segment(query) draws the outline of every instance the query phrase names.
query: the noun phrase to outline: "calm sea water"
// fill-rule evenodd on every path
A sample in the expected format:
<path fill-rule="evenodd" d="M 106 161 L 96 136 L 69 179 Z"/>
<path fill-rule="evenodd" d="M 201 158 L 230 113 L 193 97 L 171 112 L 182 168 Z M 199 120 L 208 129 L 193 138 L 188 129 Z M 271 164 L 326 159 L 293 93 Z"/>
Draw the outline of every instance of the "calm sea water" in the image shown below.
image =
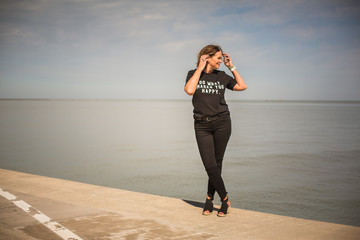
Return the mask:
<path fill-rule="evenodd" d="M 206 191 L 207 177 L 199 156 L 194 136 L 191 101 L 29 101 L 1 100 L 0 105 L 0 167 L 13 170 L 142 192 L 179 198 L 186 200 L 204 202 Z M 232 205 L 239 208 L 310 219 L 360 226 L 360 103 L 263 102 L 228 102 L 231 111 L 233 130 L 224 161 L 223 174 Z"/>

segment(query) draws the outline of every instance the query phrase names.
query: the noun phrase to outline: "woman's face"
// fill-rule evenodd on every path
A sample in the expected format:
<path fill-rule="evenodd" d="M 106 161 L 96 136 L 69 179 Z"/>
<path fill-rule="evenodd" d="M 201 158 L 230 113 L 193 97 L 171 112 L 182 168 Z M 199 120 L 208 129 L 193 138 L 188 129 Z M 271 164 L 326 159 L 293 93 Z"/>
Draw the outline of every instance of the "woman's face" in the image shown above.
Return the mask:
<path fill-rule="evenodd" d="M 219 50 L 216 54 L 209 58 L 208 63 L 213 69 L 219 69 L 220 65 L 222 62 L 222 52 L 220 51 Z"/>

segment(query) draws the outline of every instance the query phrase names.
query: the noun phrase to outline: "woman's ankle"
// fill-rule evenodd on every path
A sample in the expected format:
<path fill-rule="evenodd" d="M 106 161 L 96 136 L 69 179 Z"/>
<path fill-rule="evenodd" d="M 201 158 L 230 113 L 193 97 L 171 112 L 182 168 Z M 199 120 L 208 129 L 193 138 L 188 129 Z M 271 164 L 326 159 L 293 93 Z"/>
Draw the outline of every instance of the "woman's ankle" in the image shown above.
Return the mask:
<path fill-rule="evenodd" d="M 211 200 L 212 202 L 214 200 L 214 196 L 210 194 L 207 194 L 207 199 Z"/>

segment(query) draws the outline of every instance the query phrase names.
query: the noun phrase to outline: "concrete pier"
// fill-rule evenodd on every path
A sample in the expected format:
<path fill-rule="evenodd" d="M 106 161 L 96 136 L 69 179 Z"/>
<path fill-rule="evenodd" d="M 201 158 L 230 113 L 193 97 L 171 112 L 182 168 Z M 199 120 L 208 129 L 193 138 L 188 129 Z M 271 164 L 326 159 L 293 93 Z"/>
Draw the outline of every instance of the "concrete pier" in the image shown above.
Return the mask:
<path fill-rule="evenodd" d="M 0 187 L 4 195 L 13 197 L 6 198 L 0 195 L 0 239 L 23 239 L 28 240 L 41 239 L 67 239 L 62 238 L 46 226 L 46 221 L 41 222 L 33 217 L 37 214 L 31 212 L 41 212 L 52 220 L 83 239 L 206 239 L 249 239 L 254 240 L 261 239 L 290 240 L 294 239 L 335 240 L 360 240 L 360 227 L 301 219 L 233 208 L 230 214 L 224 218 L 218 218 L 214 212 L 212 216 L 201 216 L 202 209 L 198 203 L 171 198 L 116 189 L 29 174 L 0 169 Z M 26 203 L 30 212 L 24 211 L 16 205 L 14 201 Z"/>

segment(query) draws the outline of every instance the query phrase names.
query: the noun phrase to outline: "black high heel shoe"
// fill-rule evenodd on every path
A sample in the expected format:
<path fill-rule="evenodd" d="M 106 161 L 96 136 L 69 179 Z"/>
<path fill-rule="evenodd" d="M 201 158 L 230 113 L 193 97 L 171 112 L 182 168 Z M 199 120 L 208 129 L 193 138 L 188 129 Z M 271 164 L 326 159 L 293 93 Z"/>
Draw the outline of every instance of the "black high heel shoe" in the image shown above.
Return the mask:
<path fill-rule="evenodd" d="M 227 195 L 223 201 L 222 199 L 222 202 L 220 210 L 218 212 L 217 216 L 219 217 L 223 217 L 228 216 L 226 215 L 230 213 L 230 209 L 231 207 L 229 203 L 229 199 Z"/>
<path fill-rule="evenodd" d="M 212 200 L 213 202 L 213 197 L 207 196 L 205 204 L 202 215 L 211 215 L 213 211 L 213 205 Z"/>

